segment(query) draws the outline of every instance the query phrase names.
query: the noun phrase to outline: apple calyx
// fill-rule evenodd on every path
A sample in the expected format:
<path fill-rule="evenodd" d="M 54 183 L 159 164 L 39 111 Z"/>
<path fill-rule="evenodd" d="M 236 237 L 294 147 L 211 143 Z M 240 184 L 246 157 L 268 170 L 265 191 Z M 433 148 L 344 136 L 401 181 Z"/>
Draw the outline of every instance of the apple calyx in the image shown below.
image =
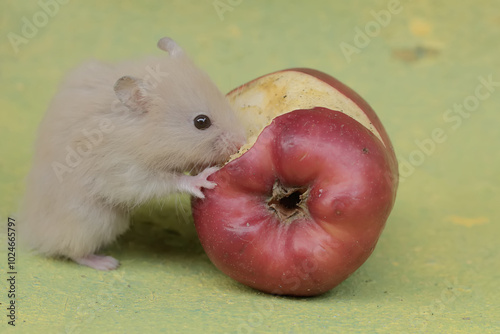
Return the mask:
<path fill-rule="evenodd" d="M 270 209 L 275 212 L 281 222 L 287 224 L 291 224 L 294 220 L 304 218 L 311 218 L 307 206 L 307 201 L 310 191 L 310 187 L 286 187 L 277 179 L 273 186 L 272 195 L 267 203 Z"/>

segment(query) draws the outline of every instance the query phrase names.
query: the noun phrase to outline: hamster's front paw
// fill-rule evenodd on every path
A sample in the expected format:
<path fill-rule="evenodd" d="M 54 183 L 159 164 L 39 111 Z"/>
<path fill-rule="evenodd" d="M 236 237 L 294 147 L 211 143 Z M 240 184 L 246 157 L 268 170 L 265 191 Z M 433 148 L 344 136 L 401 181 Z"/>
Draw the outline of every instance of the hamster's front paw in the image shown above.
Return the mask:
<path fill-rule="evenodd" d="M 87 256 L 79 258 L 72 258 L 72 260 L 81 265 L 87 266 L 95 269 L 100 270 L 107 271 L 116 269 L 119 265 L 119 261 L 109 256 L 104 256 L 92 254 Z"/>
<path fill-rule="evenodd" d="M 205 198 L 204 194 L 202 193 L 201 188 L 212 189 L 216 186 L 216 183 L 207 180 L 208 176 L 220 169 L 217 167 L 209 167 L 204 170 L 200 173 L 194 176 L 184 176 L 186 182 L 183 186 L 184 190 L 189 193 L 196 197 L 201 198 Z"/>

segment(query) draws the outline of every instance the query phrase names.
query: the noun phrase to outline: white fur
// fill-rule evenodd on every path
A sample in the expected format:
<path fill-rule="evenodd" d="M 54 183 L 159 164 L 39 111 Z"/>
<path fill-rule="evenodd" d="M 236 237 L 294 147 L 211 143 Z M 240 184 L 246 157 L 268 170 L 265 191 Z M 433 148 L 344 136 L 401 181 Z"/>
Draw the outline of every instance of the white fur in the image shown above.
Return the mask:
<path fill-rule="evenodd" d="M 147 58 L 139 61 L 110 65 L 95 61 L 88 62 L 70 74 L 53 100 L 39 128 L 32 168 L 28 176 L 26 193 L 19 222 L 20 236 L 31 248 L 47 256 L 63 256 L 97 269 L 112 269 L 118 265 L 106 257 L 93 256 L 98 249 L 111 242 L 128 228 L 130 208 L 155 197 L 161 197 L 181 190 L 202 198 L 201 189 L 216 186 L 205 178 L 215 170 L 210 168 L 195 176 L 183 175 L 184 171 L 198 170 L 222 162 L 244 142 L 244 130 L 225 98 L 205 73 L 198 69 L 179 47 L 171 39 L 161 39 L 158 46 L 174 51 L 168 56 Z M 204 130 L 196 129 L 192 121 L 199 113 L 210 117 L 212 126 Z M 77 152 L 81 159 L 67 158 L 71 150 Z"/>

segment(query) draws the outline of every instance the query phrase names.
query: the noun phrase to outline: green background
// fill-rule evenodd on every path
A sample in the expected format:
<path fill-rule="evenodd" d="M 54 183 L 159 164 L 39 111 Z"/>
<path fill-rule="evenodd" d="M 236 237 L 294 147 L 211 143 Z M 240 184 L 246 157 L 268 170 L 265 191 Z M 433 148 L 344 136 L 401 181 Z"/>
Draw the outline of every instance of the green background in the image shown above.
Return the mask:
<path fill-rule="evenodd" d="M 500 86 L 492 86 L 488 98 L 474 99 L 480 76 L 500 82 L 500 4 L 494 0 L 401 1 L 389 22 L 376 23 L 373 13 L 390 9 L 389 1 L 214 1 L 123 1 L 74 0 L 61 5 L 46 21 L 38 1 L 0 1 L 0 185 L 1 189 L 0 278 L 0 332 L 34 333 L 237 332 L 273 333 L 350 332 L 387 333 L 500 333 L 500 303 L 499 202 Z M 213 79 L 224 92 L 267 72 L 296 66 L 317 68 L 334 76 L 356 90 L 372 105 L 385 125 L 400 159 L 402 176 L 397 201 L 378 246 L 366 263 L 346 281 L 330 292 L 315 298 L 290 298 L 270 296 L 245 287 L 224 276 L 210 262 L 199 245 L 191 222 L 187 198 L 175 197 L 160 212 L 146 207 L 136 216 L 132 229 L 105 252 L 119 259 L 122 265 L 117 271 L 100 272 L 68 262 L 43 258 L 23 252 L 17 252 L 17 327 L 7 326 L 6 224 L 8 215 L 14 216 L 23 191 L 23 180 L 29 168 L 36 128 L 64 73 L 88 58 L 117 61 L 161 52 L 155 46 L 159 37 L 172 36 Z M 15 49 L 8 37 L 22 34 L 23 26 L 35 19 L 41 27 Z M 469 110 L 461 116 L 453 111 L 454 106 L 467 102 Z M 434 129 L 442 129 L 445 138 L 431 142 Z M 370 35 L 365 41 L 355 36 L 368 27 Z M 347 56 L 341 49 L 349 44 L 353 53 Z"/>

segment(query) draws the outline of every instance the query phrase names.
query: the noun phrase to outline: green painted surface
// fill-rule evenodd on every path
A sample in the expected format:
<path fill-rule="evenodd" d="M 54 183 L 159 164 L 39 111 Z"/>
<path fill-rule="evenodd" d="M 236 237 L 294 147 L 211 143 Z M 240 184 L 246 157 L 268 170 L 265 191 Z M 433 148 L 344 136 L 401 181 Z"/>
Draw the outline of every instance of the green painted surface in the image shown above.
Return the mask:
<path fill-rule="evenodd" d="M 403 1 L 384 27 L 374 23 L 373 11 L 387 10 L 389 1 L 311 1 L 309 5 L 296 1 L 88 1 L 70 1 L 45 21 L 38 1 L 0 1 L 0 184 L 1 188 L 0 279 L 0 332 L 32 333 L 239 332 L 271 333 L 352 332 L 387 333 L 500 333 L 500 260 L 499 245 L 500 154 L 500 85 L 480 89 L 481 100 L 473 98 L 481 76 L 500 82 L 500 4 L 496 1 Z M 196 239 L 185 198 L 171 199 L 161 213 L 145 208 L 130 231 L 105 251 L 122 261 L 119 271 L 99 272 L 70 263 L 17 252 L 17 327 L 7 326 L 6 217 L 15 213 L 29 164 L 36 127 L 65 72 L 85 59 L 119 60 L 160 53 L 155 47 L 156 39 L 165 35 L 175 38 L 225 91 L 264 73 L 295 66 L 313 67 L 333 75 L 359 92 L 375 109 L 387 128 L 404 167 L 397 202 L 373 256 L 354 274 L 334 290 L 318 298 L 302 299 L 275 297 L 253 291 L 224 276 L 209 261 Z M 17 54 L 8 39 L 9 32 L 21 35 L 25 20 L 37 20 L 41 28 L 19 45 Z M 356 39 L 358 48 L 347 60 L 339 45 L 355 47 L 356 27 L 372 29 L 369 41 Z M 463 103 L 470 104 L 463 116 L 446 110 Z M 213 4 L 228 4 L 227 11 L 219 16 Z M 442 129 L 437 143 L 429 144 L 435 129 Z M 415 141 L 428 143 L 421 149 Z"/>

